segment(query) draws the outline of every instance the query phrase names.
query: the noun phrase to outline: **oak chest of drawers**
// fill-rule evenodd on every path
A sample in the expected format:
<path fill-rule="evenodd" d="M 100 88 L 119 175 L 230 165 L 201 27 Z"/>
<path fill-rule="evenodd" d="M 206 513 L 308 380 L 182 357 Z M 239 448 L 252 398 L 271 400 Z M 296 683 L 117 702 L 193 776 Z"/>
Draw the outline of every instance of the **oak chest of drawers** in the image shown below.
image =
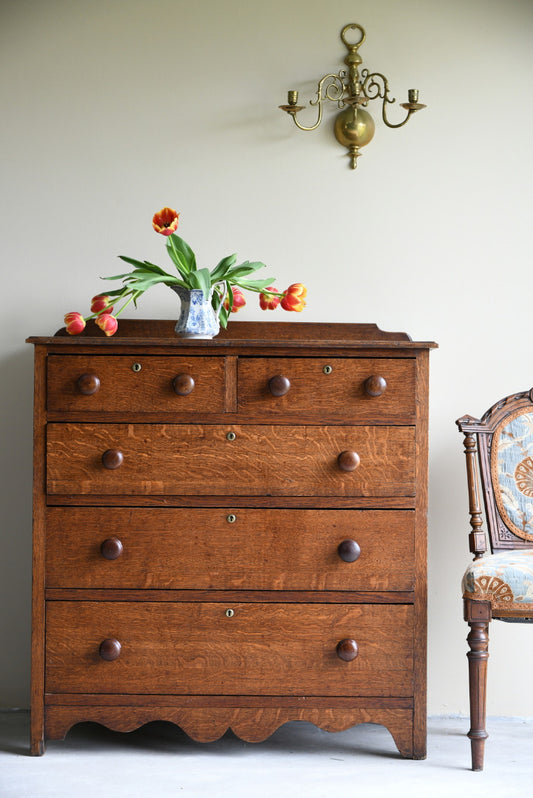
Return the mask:
<path fill-rule="evenodd" d="M 404 757 L 425 757 L 427 395 L 429 343 L 413 343 L 406 334 L 385 333 L 373 325 L 234 322 L 212 341 L 183 340 L 174 335 L 173 322 L 124 320 L 115 338 L 103 338 L 90 326 L 83 335 L 28 339 L 35 347 L 32 753 L 43 753 L 45 739 L 61 739 L 75 722 L 94 721 L 125 732 L 152 720 L 174 721 L 197 741 L 215 740 L 229 728 L 245 740 L 260 741 L 289 720 L 306 720 L 333 732 L 367 721 L 386 725 Z"/>

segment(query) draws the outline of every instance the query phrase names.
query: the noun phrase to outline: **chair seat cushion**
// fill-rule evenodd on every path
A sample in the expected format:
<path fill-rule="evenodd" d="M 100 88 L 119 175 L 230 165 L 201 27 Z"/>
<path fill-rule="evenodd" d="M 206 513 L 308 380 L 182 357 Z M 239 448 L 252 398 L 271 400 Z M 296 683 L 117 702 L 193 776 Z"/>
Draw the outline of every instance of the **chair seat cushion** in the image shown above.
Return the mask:
<path fill-rule="evenodd" d="M 467 569 L 462 580 L 463 597 L 472 599 L 490 601 L 494 610 L 517 611 L 520 615 L 525 611 L 533 612 L 533 549 L 525 550 L 512 550 L 484 556 L 472 562 Z"/>

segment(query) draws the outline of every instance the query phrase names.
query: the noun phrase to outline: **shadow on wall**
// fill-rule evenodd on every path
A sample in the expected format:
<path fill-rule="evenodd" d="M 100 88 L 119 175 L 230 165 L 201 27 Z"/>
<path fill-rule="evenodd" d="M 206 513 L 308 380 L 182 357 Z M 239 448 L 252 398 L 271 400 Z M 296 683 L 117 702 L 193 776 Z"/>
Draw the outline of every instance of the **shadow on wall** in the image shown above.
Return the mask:
<path fill-rule="evenodd" d="M 33 383 L 33 351 L 27 346 L 15 353 L 2 358 L 0 362 L 3 390 L 0 421 L 1 492 L 0 561 L 0 638 L 4 643 L 4 656 L 0 658 L 0 707 L 28 706 L 29 699 L 31 611 L 32 457 L 33 424 L 32 413 Z"/>

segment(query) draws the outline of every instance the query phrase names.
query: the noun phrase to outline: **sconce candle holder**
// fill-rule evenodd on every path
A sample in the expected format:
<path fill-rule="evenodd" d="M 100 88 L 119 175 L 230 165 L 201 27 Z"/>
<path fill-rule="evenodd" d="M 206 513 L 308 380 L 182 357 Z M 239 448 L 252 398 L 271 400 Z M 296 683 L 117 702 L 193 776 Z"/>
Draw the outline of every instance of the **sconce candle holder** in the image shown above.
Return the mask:
<path fill-rule="evenodd" d="M 329 101 L 336 103 L 340 111 L 335 118 L 334 130 L 337 141 L 348 149 L 351 169 L 355 169 L 361 148 L 372 140 L 375 129 L 374 119 L 366 109 L 368 102 L 377 99 L 382 99 L 382 118 L 385 125 L 391 128 L 399 128 L 406 124 L 413 113 L 426 107 L 418 101 L 418 90 L 412 88 L 408 92 L 408 102 L 399 104 L 408 112 L 402 122 L 396 123 L 390 122 L 387 115 L 387 106 L 396 102 L 391 96 L 387 78 L 382 73 L 376 72 L 371 73 L 365 68 L 359 71 L 363 60 L 357 51 L 367 37 L 364 30 L 358 23 L 347 24 L 342 30 L 339 36 L 349 52 L 344 60 L 348 70 L 341 69 L 337 74 L 327 74 L 319 80 L 315 98 L 309 104 L 318 107 L 317 121 L 311 126 L 303 126 L 297 118 L 298 113 L 305 107 L 298 105 L 298 92 L 292 89 L 288 93 L 288 105 L 278 106 L 290 115 L 298 128 L 307 131 L 315 130 L 322 122 L 324 102 Z M 347 39 L 346 35 L 349 30 L 357 30 L 360 34 L 359 40 L 351 44 Z"/>

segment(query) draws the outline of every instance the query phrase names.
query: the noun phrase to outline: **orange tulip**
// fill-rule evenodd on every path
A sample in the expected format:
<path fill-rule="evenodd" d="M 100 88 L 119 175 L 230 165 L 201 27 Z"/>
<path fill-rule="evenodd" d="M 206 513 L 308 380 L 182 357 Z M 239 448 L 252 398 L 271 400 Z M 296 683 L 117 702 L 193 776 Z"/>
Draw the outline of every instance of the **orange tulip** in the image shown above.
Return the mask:
<path fill-rule="evenodd" d="M 236 313 L 240 308 L 245 306 L 246 302 L 245 298 L 241 290 L 237 286 L 232 286 L 231 289 L 233 295 L 231 307 L 230 306 L 230 300 L 228 295 L 224 302 L 224 306 L 227 311 L 234 313 Z"/>
<path fill-rule="evenodd" d="M 266 294 L 260 293 L 259 297 L 259 301 L 261 309 L 266 310 L 274 310 L 278 306 L 280 302 L 280 298 L 277 294 L 276 290 L 273 286 L 269 286 L 266 290 L 274 293 L 270 294 Z"/>
<path fill-rule="evenodd" d="M 168 236 L 175 232 L 178 226 L 179 213 L 169 207 L 165 207 L 153 216 L 152 224 L 155 231 L 164 235 Z"/>
<path fill-rule="evenodd" d="M 307 289 L 302 283 L 297 283 L 291 285 L 284 293 L 285 295 L 281 301 L 282 308 L 288 311 L 302 312 L 306 304 L 304 297 L 305 298 L 307 294 Z"/>
<path fill-rule="evenodd" d="M 78 312 L 71 312 L 64 315 L 64 320 L 66 327 L 67 332 L 71 335 L 76 335 L 81 333 L 85 327 L 86 323 L 84 317 Z"/>
<path fill-rule="evenodd" d="M 115 317 L 108 313 L 103 313 L 95 319 L 96 325 L 102 329 L 106 336 L 111 336 L 115 333 L 118 328 L 118 322 Z"/>
<path fill-rule="evenodd" d="M 111 298 L 107 295 L 97 295 L 91 299 L 91 312 L 97 314 L 104 310 L 108 313 L 112 313 L 113 308 L 111 305 Z"/>

